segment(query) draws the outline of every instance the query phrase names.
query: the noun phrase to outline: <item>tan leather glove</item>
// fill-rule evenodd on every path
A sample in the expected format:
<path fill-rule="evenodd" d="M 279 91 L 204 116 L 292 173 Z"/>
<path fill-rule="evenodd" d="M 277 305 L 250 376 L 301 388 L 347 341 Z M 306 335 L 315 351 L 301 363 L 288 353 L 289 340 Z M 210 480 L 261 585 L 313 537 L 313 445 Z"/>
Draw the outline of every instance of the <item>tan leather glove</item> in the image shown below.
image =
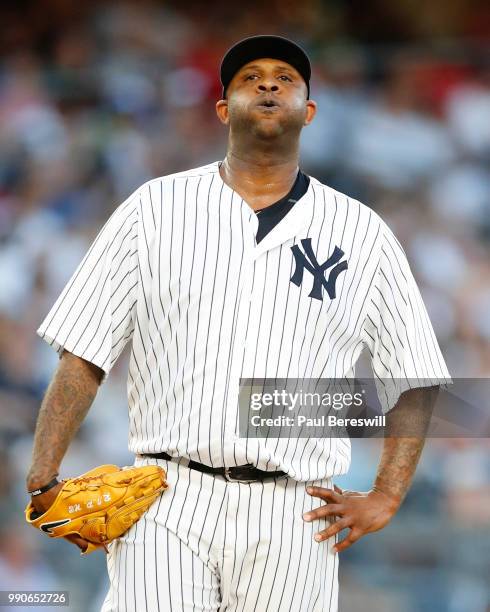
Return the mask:
<path fill-rule="evenodd" d="M 167 487 L 165 470 L 159 466 L 126 467 L 122 468 L 115 465 L 102 465 L 78 477 L 61 481 L 63 485 L 50 507 L 42 514 L 38 515 L 31 501 L 26 507 L 25 516 L 28 523 L 54 538 L 64 537 L 74 534 L 89 542 L 88 548 L 82 554 L 88 554 L 119 537 L 133 525 Z"/>

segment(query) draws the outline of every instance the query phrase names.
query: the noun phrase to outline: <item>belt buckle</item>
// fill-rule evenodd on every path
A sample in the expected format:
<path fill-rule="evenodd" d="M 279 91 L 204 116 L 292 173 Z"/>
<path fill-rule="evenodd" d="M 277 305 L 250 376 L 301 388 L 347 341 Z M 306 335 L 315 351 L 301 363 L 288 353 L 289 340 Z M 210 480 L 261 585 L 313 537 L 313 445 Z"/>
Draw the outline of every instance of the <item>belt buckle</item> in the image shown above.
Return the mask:
<path fill-rule="evenodd" d="M 229 467 L 225 467 L 224 470 L 224 475 L 225 479 L 229 482 L 254 482 L 257 480 L 253 478 L 246 479 L 240 478 L 238 478 L 233 476 L 230 471 L 231 470 L 237 467 L 245 467 L 245 466 L 233 466 Z M 253 468 L 253 464 L 245 464 L 247 468 L 249 466 Z"/>

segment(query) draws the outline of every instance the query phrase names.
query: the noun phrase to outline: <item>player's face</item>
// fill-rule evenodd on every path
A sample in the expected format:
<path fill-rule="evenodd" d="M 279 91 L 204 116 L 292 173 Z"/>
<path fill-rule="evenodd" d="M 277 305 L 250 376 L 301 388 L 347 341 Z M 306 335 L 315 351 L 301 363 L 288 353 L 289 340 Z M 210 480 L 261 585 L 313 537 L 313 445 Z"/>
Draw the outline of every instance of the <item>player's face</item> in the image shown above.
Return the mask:
<path fill-rule="evenodd" d="M 289 132 L 297 134 L 312 121 L 316 110 L 316 104 L 307 98 L 307 87 L 302 77 L 294 67 L 281 60 L 265 58 L 252 61 L 245 65 L 236 73 L 228 87 L 226 100 L 220 100 L 216 106 L 217 114 L 223 123 L 230 126 L 234 133 L 244 132 L 265 139 L 273 138 Z"/>

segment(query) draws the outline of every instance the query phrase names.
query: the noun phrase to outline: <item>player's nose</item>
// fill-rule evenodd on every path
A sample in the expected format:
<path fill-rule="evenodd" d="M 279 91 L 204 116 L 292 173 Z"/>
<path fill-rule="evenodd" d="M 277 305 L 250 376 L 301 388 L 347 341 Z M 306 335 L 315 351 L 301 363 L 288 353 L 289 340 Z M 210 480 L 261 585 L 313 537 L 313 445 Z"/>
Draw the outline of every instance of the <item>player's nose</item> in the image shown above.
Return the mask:
<path fill-rule="evenodd" d="M 279 91 L 279 87 L 278 84 L 270 79 L 263 79 L 257 86 L 258 89 L 260 93 L 269 92 L 275 92 Z"/>

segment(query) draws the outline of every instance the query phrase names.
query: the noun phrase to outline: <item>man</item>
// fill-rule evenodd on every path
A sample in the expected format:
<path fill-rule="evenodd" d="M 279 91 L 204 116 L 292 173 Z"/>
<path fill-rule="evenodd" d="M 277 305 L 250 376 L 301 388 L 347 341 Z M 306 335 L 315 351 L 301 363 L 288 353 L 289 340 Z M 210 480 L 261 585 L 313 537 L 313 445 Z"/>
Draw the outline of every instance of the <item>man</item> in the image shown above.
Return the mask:
<path fill-rule="evenodd" d="M 28 490 L 43 486 L 57 474 L 65 451 L 126 342 L 133 339 L 128 380 L 130 425 L 129 447 L 136 455 L 136 465 L 160 464 L 166 469 L 169 489 L 123 537 L 110 544 L 107 561 L 111 586 L 102 610 L 211 610 L 270 611 L 337 610 L 337 552 L 345 549 L 362 536 L 385 526 L 397 511 L 408 488 L 421 451 L 437 382 L 449 376 L 402 248 L 386 225 L 372 210 L 299 171 L 299 139 L 302 128 L 313 121 L 317 105 L 309 98 L 310 63 L 302 48 L 281 37 L 261 36 L 242 40 L 227 52 L 220 67 L 224 98 L 215 105 L 219 120 L 230 129 L 225 161 L 150 181 L 135 191 L 112 215 L 40 328 L 39 334 L 61 353 L 60 363 L 43 401 L 36 430 L 32 464 L 27 481 Z M 257 439 L 238 437 L 238 396 L 241 378 L 339 378 L 352 376 L 363 346 L 368 348 L 381 390 L 384 377 L 394 382 L 382 398 L 395 436 L 386 438 L 374 486 L 368 493 L 340 492 L 332 478 L 347 471 L 350 459 L 349 440 L 335 438 Z M 53 502 L 60 484 L 35 498 L 36 510 L 43 511 Z M 402 439 L 404 424 L 416 414 L 420 435 Z M 349 534 L 339 543 L 337 534 L 346 527 Z M 83 551 L 85 541 L 72 538 Z"/>

